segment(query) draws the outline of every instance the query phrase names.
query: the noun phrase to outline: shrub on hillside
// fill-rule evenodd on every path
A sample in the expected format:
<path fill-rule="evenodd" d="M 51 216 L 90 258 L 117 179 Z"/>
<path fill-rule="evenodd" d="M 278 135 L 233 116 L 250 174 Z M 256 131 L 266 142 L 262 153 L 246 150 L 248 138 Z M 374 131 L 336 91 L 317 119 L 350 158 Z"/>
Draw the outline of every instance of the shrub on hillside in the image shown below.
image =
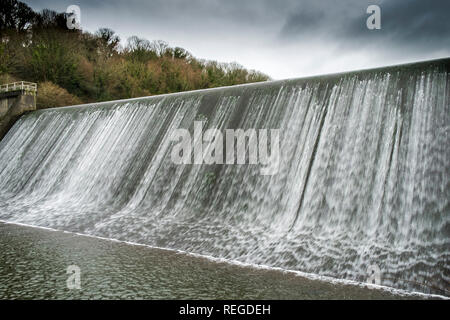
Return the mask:
<path fill-rule="evenodd" d="M 55 84 L 49 81 L 38 84 L 37 104 L 37 108 L 41 109 L 73 105 L 82 103 L 82 101 L 77 97 L 69 93 L 66 89 L 62 88 Z"/>
<path fill-rule="evenodd" d="M 4 84 L 11 83 L 19 81 L 19 79 L 15 77 L 10 75 L 11 74 L 2 73 L 4 74 L 0 74 L 0 85 Z"/>

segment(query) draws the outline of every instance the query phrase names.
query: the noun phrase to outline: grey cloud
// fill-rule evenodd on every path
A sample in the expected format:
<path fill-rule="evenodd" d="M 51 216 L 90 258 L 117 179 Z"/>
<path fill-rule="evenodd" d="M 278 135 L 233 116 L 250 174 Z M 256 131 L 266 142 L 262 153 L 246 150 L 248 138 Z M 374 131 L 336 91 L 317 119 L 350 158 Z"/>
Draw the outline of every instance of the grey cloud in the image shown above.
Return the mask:
<path fill-rule="evenodd" d="M 344 26 L 349 23 L 349 20 L 354 19 L 358 16 L 360 12 L 364 12 L 368 5 L 368 1 L 350 0 L 346 1 L 324 0 L 320 1 L 310 0 L 305 0 L 298 3 L 295 9 L 288 15 L 284 24 L 280 31 L 280 36 L 288 39 L 298 37 L 313 37 L 317 34 L 334 34 L 332 35 L 342 34 Z"/>
<path fill-rule="evenodd" d="M 326 13 L 322 10 L 316 8 L 306 7 L 302 7 L 302 8 L 288 17 L 286 22 L 281 31 L 282 34 L 291 35 L 295 35 L 304 34 L 320 27 L 326 17 Z"/>
<path fill-rule="evenodd" d="M 450 46 L 450 20 L 448 16 L 450 9 L 450 2 L 434 0 L 428 1 L 419 0 L 383 1 L 347 1 L 345 5 L 331 0 L 321 1 L 322 8 L 315 8 L 311 0 L 303 3 L 308 3 L 308 7 L 303 13 L 295 12 L 288 16 L 285 23 L 280 32 L 280 38 L 286 41 L 291 41 L 296 38 L 301 39 L 313 38 L 317 36 L 323 37 L 324 42 L 332 40 L 338 42 L 340 46 L 352 49 L 364 46 L 382 47 L 394 50 L 402 50 L 407 49 L 423 51 L 446 49 Z M 381 30 L 369 30 L 366 26 L 367 15 L 366 10 L 370 4 L 378 4 L 381 9 Z M 298 10 L 304 10 L 300 6 Z"/>
<path fill-rule="evenodd" d="M 429 1 L 412 0 L 405 2 L 387 2 L 385 8 L 383 16 L 385 20 L 384 25 L 387 31 L 392 30 L 394 41 L 425 43 L 433 42 L 433 44 L 449 45 L 450 37 L 450 21 L 449 17 L 450 9 L 450 1 L 427 0 Z"/>

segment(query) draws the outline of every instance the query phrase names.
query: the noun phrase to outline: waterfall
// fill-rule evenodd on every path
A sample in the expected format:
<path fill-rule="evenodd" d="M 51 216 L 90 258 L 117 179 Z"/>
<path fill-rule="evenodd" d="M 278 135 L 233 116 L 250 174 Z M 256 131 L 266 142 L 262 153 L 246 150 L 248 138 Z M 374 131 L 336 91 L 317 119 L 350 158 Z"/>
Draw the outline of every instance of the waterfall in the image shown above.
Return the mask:
<path fill-rule="evenodd" d="M 376 266 L 380 271 L 381 284 L 404 289 L 450 295 L 450 59 L 332 75 L 252 84 L 36 111 L 21 117 L 0 143 L 0 219 L 175 249 L 217 257 L 365 282 L 370 268 Z M 193 132 L 195 121 L 202 121 L 203 129 L 279 129 L 280 141 L 279 169 L 275 175 L 261 175 L 259 164 L 175 164 L 170 155 L 176 142 L 170 137 L 176 129 L 183 128 Z"/>

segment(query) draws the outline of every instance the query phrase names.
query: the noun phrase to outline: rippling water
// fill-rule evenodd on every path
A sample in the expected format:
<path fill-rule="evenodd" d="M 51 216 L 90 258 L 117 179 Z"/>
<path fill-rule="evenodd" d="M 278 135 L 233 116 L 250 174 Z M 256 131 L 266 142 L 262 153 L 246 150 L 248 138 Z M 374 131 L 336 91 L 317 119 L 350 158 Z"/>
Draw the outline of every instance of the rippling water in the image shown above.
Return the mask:
<path fill-rule="evenodd" d="M 366 287 L 360 284 L 338 283 L 324 279 L 313 279 L 290 272 L 239 265 L 225 261 L 215 261 L 205 257 L 194 256 L 183 253 L 95 238 L 25 226 L 0 223 L 0 299 L 437 299 L 441 297 L 406 293 L 386 288 Z M 74 265 L 79 268 L 80 284 L 79 289 L 68 289 L 67 280 L 72 273 L 67 273 L 67 268 Z"/>
<path fill-rule="evenodd" d="M 437 62 L 320 77 L 246 85 L 67 108 L 41 110 L 22 117 L 0 143 L 0 219 L 102 236 L 247 262 L 303 271 L 350 280 L 366 281 L 370 265 L 380 268 L 382 284 L 404 289 L 450 295 L 450 167 L 449 158 L 450 92 L 449 59 Z M 278 175 L 261 176 L 258 165 L 176 165 L 171 160 L 171 135 L 176 128 L 186 128 L 192 132 L 194 120 L 205 120 L 204 128 L 280 129 L 281 159 Z"/>

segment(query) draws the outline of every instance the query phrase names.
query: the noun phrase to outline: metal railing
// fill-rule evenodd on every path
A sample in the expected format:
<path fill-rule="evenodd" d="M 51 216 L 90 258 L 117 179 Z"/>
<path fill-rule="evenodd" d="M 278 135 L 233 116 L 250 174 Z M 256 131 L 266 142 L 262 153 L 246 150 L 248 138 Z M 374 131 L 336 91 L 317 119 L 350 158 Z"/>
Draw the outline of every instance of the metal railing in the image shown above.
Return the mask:
<path fill-rule="evenodd" d="M 17 82 L 1 85 L 0 86 L 0 93 L 5 92 L 20 91 L 24 91 L 37 92 L 37 84 L 32 82 L 20 81 L 21 82 Z"/>

